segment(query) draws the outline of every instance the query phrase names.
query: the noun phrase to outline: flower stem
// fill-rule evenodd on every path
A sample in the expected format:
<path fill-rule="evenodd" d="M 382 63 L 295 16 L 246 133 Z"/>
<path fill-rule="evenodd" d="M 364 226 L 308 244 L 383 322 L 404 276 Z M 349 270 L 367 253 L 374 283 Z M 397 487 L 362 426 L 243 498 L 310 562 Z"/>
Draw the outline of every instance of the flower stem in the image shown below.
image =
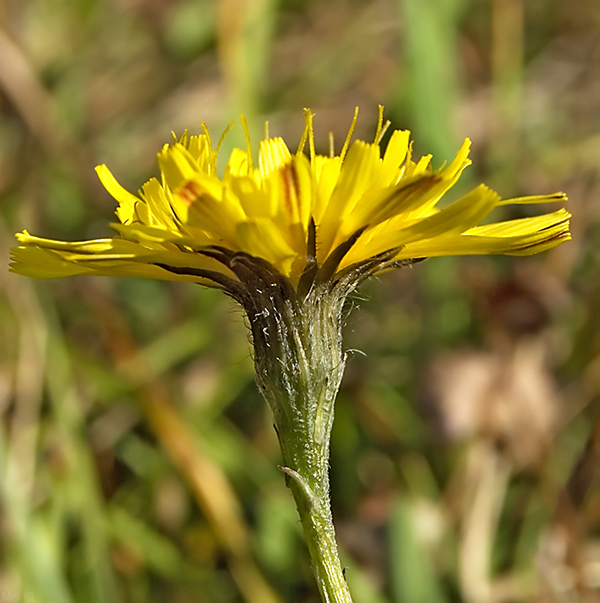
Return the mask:
<path fill-rule="evenodd" d="M 304 295 L 299 294 L 284 280 L 271 273 L 256 288 L 254 295 L 245 299 L 244 307 L 250 319 L 255 349 L 255 363 L 257 383 L 271 410 L 283 457 L 283 464 L 280 468 L 286 475 L 286 483 L 294 496 L 311 557 L 313 570 L 323 603 L 352 603 L 337 550 L 330 503 L 329 464 L 330 441 L 335 401 L 345 366 L 345 355 L 342 350 L 341 329 L 341 314 L 345 296 L 326 283 L 314 286 Z"/>
<path fill-rule="evenodd" d="M 286 475 L 286 483 L 293 495 L 307 542 L 312 563 L 312 567 L 322 599 L 324 603 L 351 603 L 351 596 L 343 572 L 337 549 L 330 502 L 329 466 L 329 445 L 333 413 L 333 404 L 339 381 L 334 385 L 336 392 L 329 391 L 329 380 L 323 386 L 321 399 L 330 398 L 327 404 L 320 403 L 316 400 L 307 399 L 294 418 L 294 423 L 289 431 L 277 430 L 285 466 L 279 467 Z M 311 421 L 311 413 L 301 412 L 312 406 L 321 409 L 321 418 L 317 412 Z M 324 430 L 319 430 L 319 423 L 325 419 L 327 423 Z"/>
<path fill-rule="evenodd" d="M 338 553 L 330 506 L 329 496 L 318 498 L 301 475 L 288 467 L 279 468 L 289 476 L 288 484 L 294 496 L 312 561 L 312 567 L 322 600 L 326 603 L 351 603 L 352 599 L 344 575 Z"/>
<path fill-rule="evenodd" d="M 285 466 L 279 467 L 286 475 L 286 483 L 293 495 L 300 518 L 311 558 L 313 571 L 322 599 L 324 603 L 351 603 L 351 596 L 344 576 L 336 542 L 330 502 L 329 463 L 329 447 L 331 428 L 333 421 L 333 407 L 342 372 L 343 362 L 337 371 L 339 375 L 333 382 L 334 391 L 330 390 L 332 382 L 327 378 L 322 385 L 320 400 L 307 398 L 293 416 L 293 422 L 288 430 L 277 429 Z M 312 408 L 317 408 L 317 413 L 305 412 Z M 309 391 L 313 388 L 305 388 Z"/>

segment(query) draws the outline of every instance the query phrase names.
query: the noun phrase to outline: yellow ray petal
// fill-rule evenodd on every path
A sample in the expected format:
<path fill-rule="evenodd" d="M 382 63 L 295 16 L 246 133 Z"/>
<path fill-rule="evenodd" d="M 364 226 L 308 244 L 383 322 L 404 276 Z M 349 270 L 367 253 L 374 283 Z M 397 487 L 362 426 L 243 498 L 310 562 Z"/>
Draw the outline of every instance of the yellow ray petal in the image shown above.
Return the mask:
<path fill-rule="evenodd" d="M 226 166 L 224 174 L 224 181 L 227 182 L 232 178 L 241 177 L 247 177 L 248 175 L 250 164 L 247 151 L 235 147 L 232 151 Z"/>
<path fill-rule="evenodd" d="M 407 245 L 398 252 L 397 259 L 403 259 L 452 255 L 478 255 L 485 254 L 530 255 L 550 249 L 570 239 L 568 212 L 561 210 L 539 221 L 535 218 L 531 219 L 518 220 L 482 227 L 474 228 L 460 235 L 451 235 L 416 241 Z M 539 224 L 543 224 L 541 231 Z"/>
<path fill-rule="evenodd" d="M 26 276 L 44 279 L 52 279 L 92 273 L 92 270 L 80 265 L 62 259 L 61 255 L 40 247 L 26 246 L 19 246 L 11 249 L 9 271 Z"/>
<path fill-rule="evenodd" d="M 538 216 L 511 220 L 498 223 L 474 227 L 469 230 L 466 234 L 478 235 L 505 236 L 515 236 L 542 231 L 556 224 L 562 224 L 568 226 L 568 221 L 571 216 L 563 207 L 561 209 L 551 213 Z"/>
<path fill-rule="evenodd" d="M 216 260 L 197 253 L 185 252 L 173 245 L 169 248 L 161 245 L 150 248 L 136 242 L 116 237 L 111 239 L 99 239 L 91 241 L 75 242 L 55 241 L 32 236 L 25 232 L 18 236 L 22 245 L 11 250 L 12 260 L 11 271 L 40 278 L 55 278 L 85 274 L 100 276 L 110 275 L 133 276 L 142 276 L 167 280 L 182 280 L 206 283 L 208 279 L 192 274 L 175 274 L 159 266 L 164 265 L 201 271 L 215 271 L 233 279 L 233 274 Z"/>
<path fill-rule="evenodd" d="M 312 215 L 316 224 L 322 224 L 324 213 L 328 206 L 333 191 L 337 185 L 342 165 L 342 160 L 338 157 L 332 157 L 316 156 L 314 164 L 314 177 L 316 181 L 312 186 L 314 190 L 313 199 Z"/>
<path fill-rule="evenodd" d="M 422 240 L 429 240 L 439 237 L 462 233 L 479 222 L 492 211 L 499 201 L 499 195 L 482 184 L 467 195 L 446 208 L 428 217 L 403 224 L 402 215 L 384 224 L 375 231 L 366 231 L 353 249 L 348 254 L 341 267 L 375 256 L 383 252 L 399 247 L 405 248 L 411 243 Z"/>
<path fill-rule="evenodd" d="M 165 145 L 161 151 L 157 156 L 158 163 L 163 177 L 164 185 L 174 190 L 185 184 L 185 182 L 192 180 L 200 173 L 196 162 L 185 146 L 181 144 L 177 143 L 172 145 Z"/>
<path fill-rule="evenodd" d="M 563 191 L 549 195 L 541 195 L 521 197 L 508 199 L 501 201 L 499 205 L 528 204 L 550 203 L 561 202 L 567 202 L 567 195 Z"/>
<path fill-rule="evenodd" d="M 105 188 L 119 203 L 116 213 L 119 219 L 123 223 L 128 223 L 134 219 L 136 204 L 140 201 L 136 196 L 132 194 L 119 184 L 106 165 L 98 165 L 95 170 L 102 184 Z"/>
<path fill-rule="evenodd" d="M 296 250 L 289 245 L 281 230 L 273 228 L 270 220 L 260 219 L 249 222 L 243 222 L 237 225 L 236 237 L 240 242 L 241 249 L 250 254 L 265 259 L 275 267 L 283 274 L 289 274 L 294 259 L 297 255 Z"/>
<path fill-rule="evenodd" d="M 318 260 L 322 263 L 340 237 L 339 232 L 340 226 L 344 223 L 346 232 L 352 232 L 363 226 L 354 220 L 348 223 L 348 217 L 351 211 L 372 185 L 379 175 L 381 169 L 380 152 L 378 145 L 366 143 L 362 141 L 356 141 L 350 149 L 342 166 L 336 186 L 331 195 L 321 221 L 317 225 L 319 232 L 320 245 L 318 251 Z"/>
<path fill-rule="evenodd" d="M 292 156 L 287 146 L 282 138 L 274 138 L 260 141 L 259 152 L 259 168 L 261 176 L 264 179 L 274 170 L 282 168 L 290 163 Z"/>
<path fill-rule="evenodd" d="M 150 218 L 149 225 L 157 225 L 174 230 L 178 229 L 175 214 L 164 189 L 156 178 L 152 178 L 143 185 L 141 193 L 142 199 L 147 205 Z"/>
<path fill-rule="evenodd" d="M 391 136 L 386 149 L 383 160 L 383 172 L 388 183 L 395 184 L 392 180 L 395 174 L 399 175 L 400 168 L 407 156 L 409 145 L 410 132 L 397 130 Z"/>

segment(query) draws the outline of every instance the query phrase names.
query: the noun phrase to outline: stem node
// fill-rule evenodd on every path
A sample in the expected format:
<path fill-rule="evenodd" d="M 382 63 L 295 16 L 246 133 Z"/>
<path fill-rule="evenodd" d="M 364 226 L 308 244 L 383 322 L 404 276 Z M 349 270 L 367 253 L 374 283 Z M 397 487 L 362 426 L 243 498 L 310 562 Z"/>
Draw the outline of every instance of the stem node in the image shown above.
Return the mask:
<path fill-rule="evenodd" d="M 295 481 L 305 496 L 307 501 L 309 505 L 309 509 L 313 511 L 316 506 L 318 499 L 306 480 L 296 471 L 288 467 L 282 466 L 278 466 L 279 470 L 280 470 Z"/>

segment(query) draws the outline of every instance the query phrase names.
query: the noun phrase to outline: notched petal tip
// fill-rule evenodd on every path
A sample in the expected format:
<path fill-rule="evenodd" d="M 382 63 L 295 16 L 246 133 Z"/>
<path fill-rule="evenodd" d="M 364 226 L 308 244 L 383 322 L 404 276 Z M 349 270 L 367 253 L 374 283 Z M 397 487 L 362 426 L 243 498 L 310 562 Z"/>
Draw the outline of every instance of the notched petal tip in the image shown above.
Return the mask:
<path fill-rule="evenodd" d="M 499 206 L 519 204 L 532 204 L 555 203 L 567 202 L 568 200 L 567 194 L 563 192 L 559 192 L 547 195 L 542 195 L 526 196 L 502 200 Z"/>
<path fill-rule="evenodd" d="M 282 138 L 278 137 L 261 141 L 259 148 L 259 169 L 263 178 L 267 177 L 270 173 L 276 169 L 283 168 L 291 162 L 292 158 L 291 154 L 286 144 Z"/>
<path fill-rule="evenodd" d="M 35 246 L 26 244 L 21 246 L 10 249 L 9 264 L 9 271 L 13 273 L 34 278 L 47 279 L 53 279 L 79 275 L 88 272 L 86 269 L 62 260 L 59 254 L 52 251 Z"/>

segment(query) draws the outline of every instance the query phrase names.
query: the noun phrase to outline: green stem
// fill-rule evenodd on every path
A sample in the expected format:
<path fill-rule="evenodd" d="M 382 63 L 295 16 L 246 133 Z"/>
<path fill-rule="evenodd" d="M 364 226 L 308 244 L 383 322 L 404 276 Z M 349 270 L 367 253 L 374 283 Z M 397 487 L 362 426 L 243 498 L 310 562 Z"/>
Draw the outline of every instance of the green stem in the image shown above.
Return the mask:
<path fill-rule="evenodd" d="M 343 374 L 345 363 L 341 337 L 341 314 L 344 297 L 331 288 L 330 284 L 316 285 L 303 297 L 281 280 L 274 278 L 275 282 L 263 283 L 252 298 L 252 304 L 244 304 L 251 323 L 254 342 L 257 383 L 271 409 L 283 456 L 283 466 L 279 468 L 286 474 L 286 482 L 294 497 L 310 553 L 313 570 L 323 603 L 348 603 L 352 601 L 339 558 L 332 518 L 329 491 L 329 451 L 335 399 Z"/>
<path fill-rule="evenodd" d="M 329 496 L 320 497 L 312 491 L 305 478 L 295 471 L 287 467 L 280 467 L 290 478 L 287 483 L 293 494 L 300 517 L 312 562 L 312 567 L 322 599 L 325 603 L 351 603 L 352 599 L 344 576 L 338 553 L 330 505 Z"/>

